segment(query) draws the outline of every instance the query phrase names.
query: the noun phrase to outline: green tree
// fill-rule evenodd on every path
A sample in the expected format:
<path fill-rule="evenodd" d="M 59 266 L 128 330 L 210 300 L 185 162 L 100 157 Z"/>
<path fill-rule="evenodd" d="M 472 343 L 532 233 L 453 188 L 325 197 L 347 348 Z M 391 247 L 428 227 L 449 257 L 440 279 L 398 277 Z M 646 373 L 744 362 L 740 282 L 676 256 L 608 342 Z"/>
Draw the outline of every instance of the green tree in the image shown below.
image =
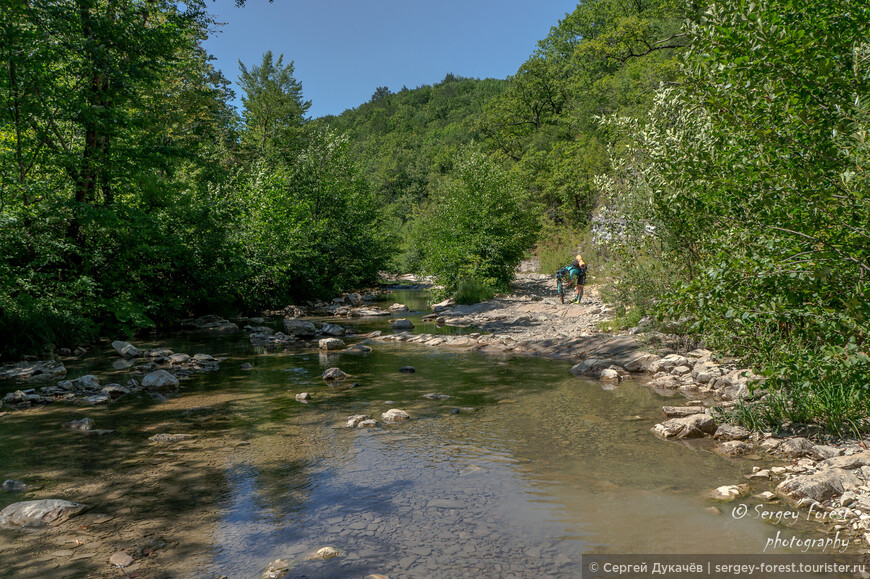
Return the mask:
<path fill-rule="evenodd" d="M 242 146 L 251 158 L 279 159 L 290 160 L 302 144 L 302 127 L 311 102 L 303 100 L 301 83 L 294 78 L 294 61 L 285 66 L 281 54 L 275 62 L 270 50 L 263 55 L 261 64 L 248 68 L 239 61 L 240 73 L 239 83 L 244 93 L 242 97 L 244 128 L 242 135 Z"/>
<path fill-rule="evenodd" d="M 417 216 L 412 229 L 413 241 L 418 248 L 423 270 L 436 276 L 449 293 L 455 292 L 464 283 L 481 284 L 495 290 L 505 290 L 513 277 L 514 270 L 533 243 L 537 232 L 535 215 L 529 209 L 526 197 L 513 179 L 479 151 L 465 150 L 457 160 L 451 179 L 440 186 Z"/>

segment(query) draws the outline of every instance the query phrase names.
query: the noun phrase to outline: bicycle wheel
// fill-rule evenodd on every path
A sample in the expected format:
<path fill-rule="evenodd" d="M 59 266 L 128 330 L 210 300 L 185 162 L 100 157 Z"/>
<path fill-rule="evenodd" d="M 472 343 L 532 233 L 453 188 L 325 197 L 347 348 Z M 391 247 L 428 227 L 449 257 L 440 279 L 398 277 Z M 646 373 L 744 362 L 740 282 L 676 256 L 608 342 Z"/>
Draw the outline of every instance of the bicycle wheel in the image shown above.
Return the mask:
<path fill-rule="evenodd" d="M 557 277 L 557 289 L 560 300 L 560 303 L 564 304 L 564 298 L 565 294 L 564 287 L 561 277 Z"/>

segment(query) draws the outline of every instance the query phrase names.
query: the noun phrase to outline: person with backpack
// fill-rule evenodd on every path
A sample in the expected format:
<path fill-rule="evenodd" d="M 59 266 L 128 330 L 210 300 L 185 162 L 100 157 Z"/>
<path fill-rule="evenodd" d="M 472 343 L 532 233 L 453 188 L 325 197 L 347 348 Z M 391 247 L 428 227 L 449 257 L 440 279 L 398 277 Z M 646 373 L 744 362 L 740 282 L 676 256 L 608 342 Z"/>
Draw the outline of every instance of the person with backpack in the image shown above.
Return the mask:
<path fill-rule="evenodd" d="M 575 281 L 575 298 L 569 303 L 579 304 L 581 301 L 583 296 L 587 270 L 587 266 L 583 260 L 581 255 L 577 254 L 574 261 L 566 268 L 569 276 Z"/>

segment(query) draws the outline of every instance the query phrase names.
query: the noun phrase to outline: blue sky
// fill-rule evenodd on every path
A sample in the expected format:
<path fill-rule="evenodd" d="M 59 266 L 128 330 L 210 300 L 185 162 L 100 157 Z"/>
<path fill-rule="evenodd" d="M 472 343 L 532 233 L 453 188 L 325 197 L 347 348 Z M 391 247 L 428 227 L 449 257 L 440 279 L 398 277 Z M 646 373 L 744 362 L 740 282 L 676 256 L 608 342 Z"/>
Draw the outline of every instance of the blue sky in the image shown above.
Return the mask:
<path fill-rule="evenodd" d="M 206 49 L 217 58 L 216 65 L 237 88 L 238 60 L 249 66 L 260 63 L 264 51 L 271 50 L 274 55 L 283 54 L 285 63 L 295 61 L 295 78 L 302 83 L 304 98 L 312 101 L 310 117 L 339 113 L 368 101 L 378 86 L 388 86 L 392 91 L 440 82 L 447 73 L 477 78 L 503 78 L 514 73 L 557 22 L 576 7 L 577 0 L 277 0 L 271 4 L 266 0 L 248 0 L 244 8 L 235 8 L 233 0 L 217 0 L 208 4 L 211 12 L 224 26 L 205 43 Z"/>

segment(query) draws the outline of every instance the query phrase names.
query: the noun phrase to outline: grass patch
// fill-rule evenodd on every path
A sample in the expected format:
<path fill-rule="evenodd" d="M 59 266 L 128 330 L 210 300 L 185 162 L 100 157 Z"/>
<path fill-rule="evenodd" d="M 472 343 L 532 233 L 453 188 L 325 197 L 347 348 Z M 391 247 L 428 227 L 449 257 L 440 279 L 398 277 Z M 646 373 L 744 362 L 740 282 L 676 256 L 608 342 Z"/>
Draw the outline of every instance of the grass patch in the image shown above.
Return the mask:
<path fill-rule="evenodd" d="M 459 282 L 454 297 L 457 303 L 468 305 L 479 303 L 493 298 L 496 292 L 491 286 L 476 278 L 462 278 Z"/>

